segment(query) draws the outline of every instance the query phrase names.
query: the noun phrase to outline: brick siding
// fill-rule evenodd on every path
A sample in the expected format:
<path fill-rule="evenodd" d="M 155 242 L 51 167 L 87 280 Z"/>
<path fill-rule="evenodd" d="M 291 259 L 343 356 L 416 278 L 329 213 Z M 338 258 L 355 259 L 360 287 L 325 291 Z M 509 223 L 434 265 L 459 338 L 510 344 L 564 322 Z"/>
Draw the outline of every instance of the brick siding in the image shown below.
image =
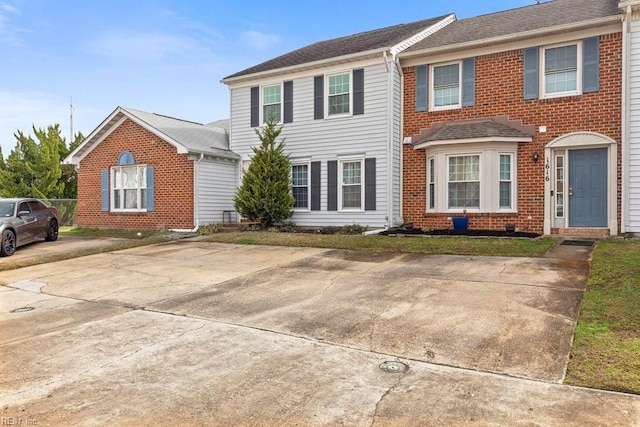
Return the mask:
<path fill-rule="evenodd" d="M 78 204 L 77 225 L 82 227 L 128 229 L 190 229 L 194 227 L 193 196 L 194 168 L 193 161 L 189 161 L 186 154 L 177 154 L 176 148 L 132 121 L 127 119 L 84 158 L 80 163 L 78 171 Z M 101 212 L 101 172 L 117 165 L 119 154 L 124 151 L 130 151 L 134 156 L 136 163 L 155 167 L 155 211 L 141 213 Z"/>
<path fill-rule="evenodd" d="M 431 112 L 415 112 L 415 67 L 404 67 L 404 136 L 412 136 L 436 122 L 484 117 L 507 116 L 511 120 L 521 120 L 526 125 L 535 125 L 536 134 L 532 143 L 518 143 L 517 180 L 517 214 L 493 213 L 468 213 L 470 228 L 483 229 L 503 229 L 506 222 L 514 222 L 519 229 L 539 233 L 543 233 L 545 168 L 544 147 L 556 138 L 569 133 L 579 131 L 596 132 L 607 136 L 621 144 L 622 33 L 600 36 L 600 90 L 596 93 L 550 99 L 523 100 L 523 49 L 513 50 L 476 57 L 476 101 L 474 106 L 451 110 Z M 426 161 L 425 150 L 416 150 L 410 145 L 403 145 L 403 218 L 418 227 L 449 228 L 451 223 L 446 219 L 452 214 L 440 213 L 426 213 Z M 620 223 L 621 171 L 621 150 L 618 146 L 618 223 Z M 540 160 L 535 164 L 532 159 L 534 151 L 540 154 Z M 547 127 L 547 133 L 538 133 L 538 127 L 543 125 Z"/>

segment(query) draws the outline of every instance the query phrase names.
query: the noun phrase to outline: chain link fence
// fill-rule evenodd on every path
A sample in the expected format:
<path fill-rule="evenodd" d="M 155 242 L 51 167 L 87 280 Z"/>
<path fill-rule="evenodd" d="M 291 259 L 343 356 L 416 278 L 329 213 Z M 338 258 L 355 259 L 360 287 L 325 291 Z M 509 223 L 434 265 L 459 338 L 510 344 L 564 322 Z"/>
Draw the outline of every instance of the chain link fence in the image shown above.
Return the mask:
<path fill-rule="evenodd" d="M 60 219 L 60 225 L 71 226 L 75 224 L 77 208 L 77 199 L 46 199 L 45 202 L 50 205 L 55 207 L 58 211 Z"/>

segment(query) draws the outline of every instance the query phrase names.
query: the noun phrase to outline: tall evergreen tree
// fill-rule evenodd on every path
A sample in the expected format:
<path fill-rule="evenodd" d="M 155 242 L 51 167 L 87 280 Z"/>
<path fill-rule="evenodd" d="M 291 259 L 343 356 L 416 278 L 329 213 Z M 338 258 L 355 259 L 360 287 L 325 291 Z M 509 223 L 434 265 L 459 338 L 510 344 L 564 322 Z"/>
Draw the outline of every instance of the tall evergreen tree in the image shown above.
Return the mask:
<path fill-rule="evenodd" d="M 72 167 L 61 165 L 61 161 L 69 152 L 64 139 L 61 135 L 60 128 L 58 124 L 43 129 L 33 127 L 34 138 L 19 131 L 14 135 L 16 139 L 16 146 L 4 162 L 0 162 L 0 197 L 36 197 L 45 199 L 76 198 L 77 181 L 76 174 Z M 77 134 L 75 142 L 82 139 L 82 134 Z"/>
<path fill-rule="evenodd" d="M 284 154 L 284 139 L 277 140 L 281 133 L 282 129 L 275 120 L 269 119 L 262 130 L 256 129 L 256 133 L 262 144 L 252 148 L 253 152 L 252 160 L 243 176 L 241 185 L 237 191 L 234 200 L 235 209 L 245 218 L 252 220 L 260 220 L 262 227 L 269 227 L 275 223 L 292 217 L 295 200 L 291 194 L 291 165 L 288 155 Z"/>

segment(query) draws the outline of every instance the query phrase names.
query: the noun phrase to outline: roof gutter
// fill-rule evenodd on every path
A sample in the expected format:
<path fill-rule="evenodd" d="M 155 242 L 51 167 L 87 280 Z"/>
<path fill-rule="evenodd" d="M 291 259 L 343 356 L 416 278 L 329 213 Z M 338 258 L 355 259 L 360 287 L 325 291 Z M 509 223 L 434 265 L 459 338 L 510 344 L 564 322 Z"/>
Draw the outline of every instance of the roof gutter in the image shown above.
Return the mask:
<path fill-rule="evenodd" d="M 428 54 L 433 55 L 440 53 L 477 48 L 489 45 L 493 45 L 533 38 L 557 33 L 568 32 L 611 24 L 620 22 L 620 15 L 614 15 L 601 18 L 599 18 L 562 25 L 533 30 L 484 39 L 476 40 L 455 44 L 448 44 L 441 46 L 411 51 L 405 51 L 400 54 L 401 59 L 409 59 L 415 57 L 423 56 Z"/>
<path fill-rule="evenodd" d="M 295 65 L 286 67 L 278 68 L 260 72 L 247 74 L 234 77 L 223 78 L 219 82 L 229 85 L 235 83 L 280 75 L 289 73 L 293 71 L 300 71 L 337 64 L 348 62 L 352 62 L 359 59 L 368 59 L 375 58 L 389 50 L 389 47 L 386 47 L 357 53 L 310 62 Z"/>

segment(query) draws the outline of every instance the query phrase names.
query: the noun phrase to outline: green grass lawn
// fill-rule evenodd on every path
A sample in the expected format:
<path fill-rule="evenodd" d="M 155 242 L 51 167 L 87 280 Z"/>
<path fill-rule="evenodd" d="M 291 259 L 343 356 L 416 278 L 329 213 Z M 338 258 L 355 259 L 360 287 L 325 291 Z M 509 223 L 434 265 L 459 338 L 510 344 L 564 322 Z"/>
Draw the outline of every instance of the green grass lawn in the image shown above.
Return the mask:
<path fill-rule="evenodd" d="M 372 252 L 416 253 L 421 254 L 443 254 L 489 256 L 504 256 L 541 257 L 554 243 L 553 238 L 524 239 L 448 237 L 400 237 L 324 234 L 262 232 L 231 232 L 208 235 L 205 241 L 240 244 L 270 245 L 304 247 L 330 248 Z"/>
<path fill-rule="evenodd" d="M 640 240 L 601 240 L 594 253 L 591 272 L 586 291 L 582 304 L 565 383 L 602 389 L 640 394 Z"/>

